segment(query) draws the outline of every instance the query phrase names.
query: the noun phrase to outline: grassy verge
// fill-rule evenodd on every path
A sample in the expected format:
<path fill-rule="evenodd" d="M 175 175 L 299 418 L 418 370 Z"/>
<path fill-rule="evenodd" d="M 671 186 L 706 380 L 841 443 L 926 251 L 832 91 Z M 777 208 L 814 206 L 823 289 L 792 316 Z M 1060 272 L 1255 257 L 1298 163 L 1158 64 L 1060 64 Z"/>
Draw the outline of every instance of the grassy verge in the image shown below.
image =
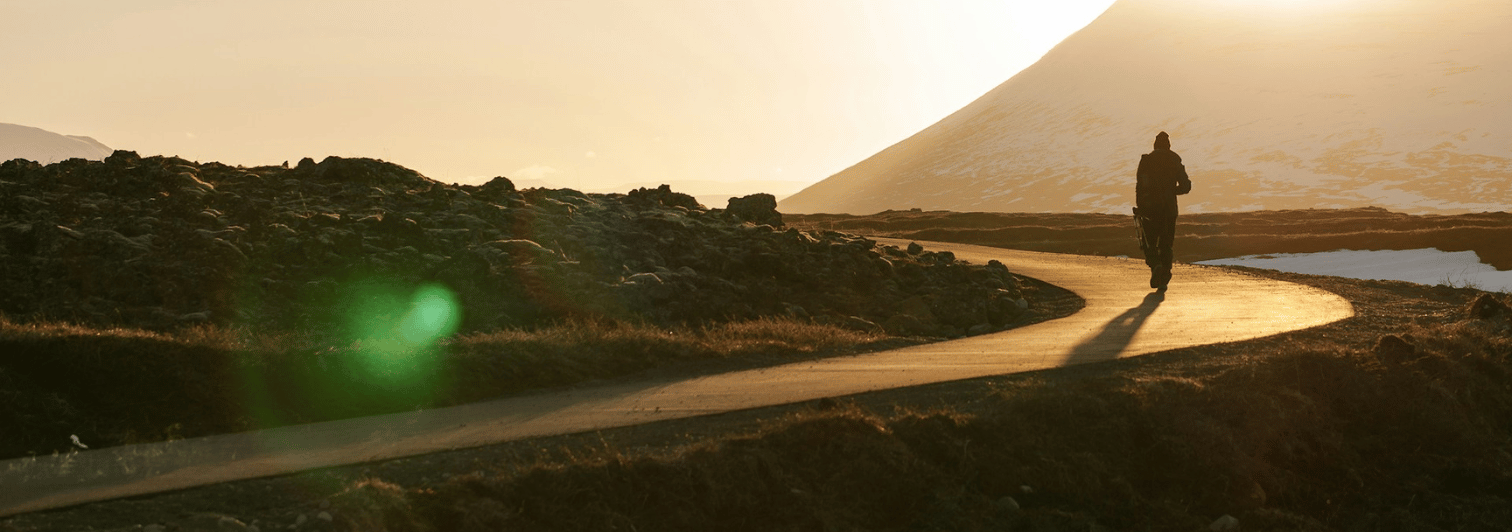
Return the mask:
<path fill-rule="evenodd" d="M 1356 305 L 1357 316 L 1334 324 L 1240 343 L 1202 346 L 1072 368 L 953 382 L 597 432 L 534 439 L 472 449 L 212 486 L 140 499 L 105 502 L 0 521 L 0 530 L 37 531 L 133 527 L 153 523 L 190 528 L 233 520 L 268 528 L 345 530 L 1203 530 L 1225 515 L 1237 518 L 1241 530 L 1504 530 L 1512 510 L 1512 317 L 1466 312 L 1482 294 L 1475 290 L 1253 271 L 1257 274 L 1307 284 L 1340 293 Z"/>
<path fill-rule="evenodd" d="M 1245 530 L 1501 530 L 1512 521 L 1512 323 L 1503 313 L 1499 317 L 1410 326 L 1371 345 L 1340 346 L 1325 339 L 1272 346 L 1218 363 L 1107 373 L 1069 381 L 1038 374 L 1004 381 L 985 398 L 965 404 L 884 413 L 857 403 L 826 402 L 791 413 L 751 433 L 714 439 L 655 453 L 630 453 L 608 446 L 522 468 L 481 470 L 429 485 L 404 487 L 376 477 L 360 478 L 330 498 L 344 530 L 704 530 L 715 523 L 722 530 L 1203 530 L 1223 515 L 1236 517 Z"/>
<path fill-rule="evenodd" d="M 0 431 L 0 459 L 65 452 L 74 448 L 73 436 L 92 448 L 167 440 L 461 404 L 518 393 L 603 380 L 689 376 L 908 346 L 940 338 L 891 336 L 873 326 L 861 331 L 818 318 L 766 317 L 692 325 L 670 325 L 610 318 L 580 319 L 539 326 L 459 334 L 437 341 L 423 334 L 415 341 L 408 319 L 380 320 L 356 341 L 338 329 L 269 333 L 211 324 L 158 332 L 128 328 L 103 328 L 56 322 L 24 322 L 0 316 Z M 1032 306 L 1001 327 L 1016 327 L 1067 315 L 1081 309 L 1081 299 L 1068 291 L 1024 278 L 1017 287 Z"/>
<path fill-rule="evenodd" d="M 0 400 L 0 426 L 8 427 L 0 441 L 0 458 L 66 451 L 73 435 L 95 447 L 187 437 L 465 403 L 523 391 L 633 375 L 654 368 L 698 369 L 698 364 L 720 366 L 766 364 L 899 346 L 920 342 L 783 318 L 766 318 L 693 328 L 672 329 L 619 322 L 572 322 L 531 330 L 513 330 L 457 336 L 425 350 L 394 351 L 360 343 L 336 345 L 315 335 L 247 335 L 225 328 L 201 327 L 169 334 L 127 329 L 98 329 L 60 324 L 20 324 L 0 318 Z"/>

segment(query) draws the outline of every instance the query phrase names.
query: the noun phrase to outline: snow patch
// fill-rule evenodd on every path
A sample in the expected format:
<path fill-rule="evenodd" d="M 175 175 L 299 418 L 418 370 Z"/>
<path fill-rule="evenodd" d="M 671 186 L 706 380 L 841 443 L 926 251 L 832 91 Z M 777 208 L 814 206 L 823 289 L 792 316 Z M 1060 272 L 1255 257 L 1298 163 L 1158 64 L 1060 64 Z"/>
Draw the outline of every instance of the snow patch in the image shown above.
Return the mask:
<path fill-rule="evenodd" d="M 1482 263 L 1474 251 L 1447 252 L 1432 248 L 1409 250 L 1340 250 L 1316 253 L 1256 255 L 1196 262 L 1203 265 L 1236 265 L 1297 273 L 1334 276 L 1358 279 L 1403 281 L 1429 285 L 1470 286 L 1489 291 L 1512 292 L 1512 271 L 1499 271 L 1487 264 Z"/>

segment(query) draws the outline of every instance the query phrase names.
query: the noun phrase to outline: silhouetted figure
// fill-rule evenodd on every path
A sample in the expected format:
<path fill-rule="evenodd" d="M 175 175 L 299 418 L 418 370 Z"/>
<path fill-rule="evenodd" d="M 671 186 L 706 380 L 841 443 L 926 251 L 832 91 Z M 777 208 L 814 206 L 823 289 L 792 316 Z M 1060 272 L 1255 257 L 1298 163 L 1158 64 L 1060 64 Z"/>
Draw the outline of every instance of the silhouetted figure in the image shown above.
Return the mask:
<path fill-rule="evenodd" d="M 1157 135 L 1152 153 L 1142 155 L 1137 171 L 1136 204 L 1134 211 L 1141 235 L 1141 248 L 1145 255 L 1145 261 L 1152 271 L 1150 283 L 1151 288 L 1165 289 L 1170 281 L 1173 258 L 1172 246 L 1178 209 L 1176 196 L 1188 193 L 1192 186 L 1179 155 L 1172 151 L 1168 134 L 1162 131 Z"/>

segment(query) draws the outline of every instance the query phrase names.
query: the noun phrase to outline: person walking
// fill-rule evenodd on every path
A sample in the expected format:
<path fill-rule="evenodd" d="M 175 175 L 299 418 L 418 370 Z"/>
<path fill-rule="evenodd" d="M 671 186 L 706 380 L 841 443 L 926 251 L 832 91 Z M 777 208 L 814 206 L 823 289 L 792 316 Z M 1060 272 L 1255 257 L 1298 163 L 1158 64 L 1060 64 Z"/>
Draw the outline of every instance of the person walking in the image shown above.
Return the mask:
<path fill-rule="evenodd" d="M 1178 213 L 1177 196 L 1187 194 L 1191 189 L 1191 182 L 1179 155 L 1172 151 L 1168 133 L 1161 131 L 1156 137 L 1153 152 L 1141 155 L 1137 173 L 1135 217 L 1139 229 L 1141 249 L 1145 256 L 1145 262 L 1151 269 L 1150 287 L 1165 290 L 1171 279 L 1175 223 Z"/>

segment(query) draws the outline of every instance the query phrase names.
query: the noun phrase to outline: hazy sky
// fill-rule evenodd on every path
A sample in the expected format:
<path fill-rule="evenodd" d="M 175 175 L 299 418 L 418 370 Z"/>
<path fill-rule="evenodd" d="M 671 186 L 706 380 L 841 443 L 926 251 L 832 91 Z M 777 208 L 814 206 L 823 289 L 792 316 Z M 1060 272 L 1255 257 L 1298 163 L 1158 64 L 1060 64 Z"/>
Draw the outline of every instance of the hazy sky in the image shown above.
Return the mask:
<path fill-rule="evenodd" d="M 768 179 L 818 181 L 930 125 L 1001 83 L 1105 10 L 1113 0 L 444 0 L 433 2 L 365 0 L 0 0 L 1 121 L 94 138 L 114 148 L 252 166 L 330 155 L 381 157 L 445 182 L 479 182 L 495 175 L 547 179 L 559 186 L 586 188 L 645 181 Z"/>

